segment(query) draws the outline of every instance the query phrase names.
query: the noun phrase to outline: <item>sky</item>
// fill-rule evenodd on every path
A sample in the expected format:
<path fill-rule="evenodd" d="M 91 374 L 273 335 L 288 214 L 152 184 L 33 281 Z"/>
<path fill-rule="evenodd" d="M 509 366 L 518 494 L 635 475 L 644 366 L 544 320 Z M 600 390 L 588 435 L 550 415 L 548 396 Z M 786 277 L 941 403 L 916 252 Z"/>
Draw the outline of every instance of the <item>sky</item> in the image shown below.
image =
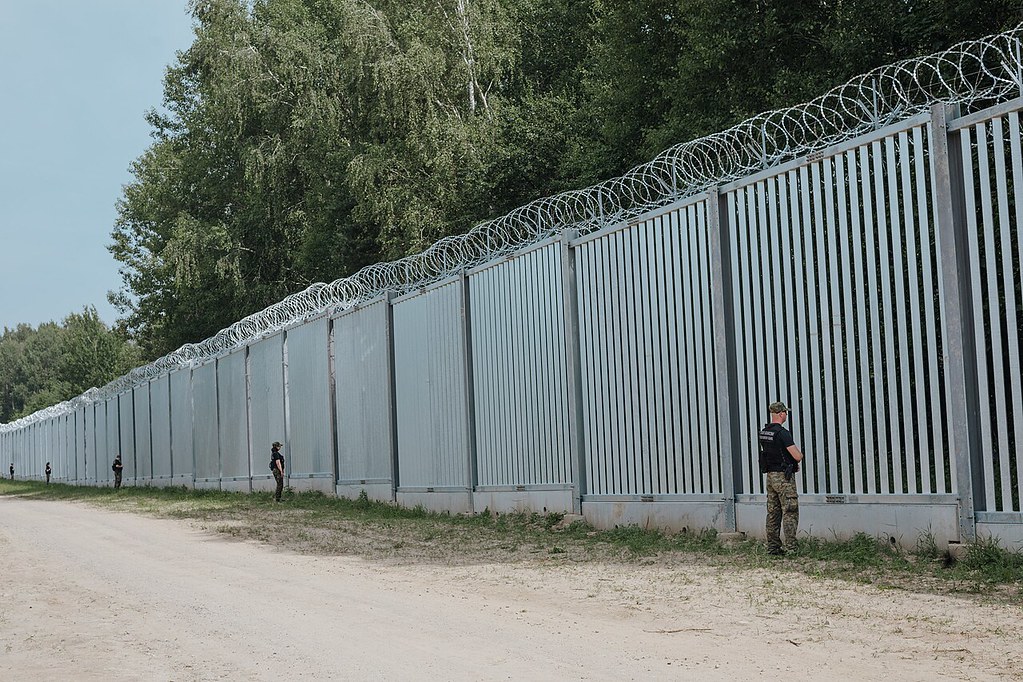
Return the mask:
<path fill-rule="evenodd" d="M 130 165 L 151 143 L 150 131 L 144 112 L 161 104 L 164 69 L 175 61 L 175 53 L 188 48 L 193 38 L 186 0 L 0 0 L 0 328 L 61 320 L 69 314 L 94 305 L 103 321 L 111 325 L 119 315 L 107 301 L 107 292 L 121 287 L 118 265 L 107 250 L 123 185 L 131 182 Z"/>

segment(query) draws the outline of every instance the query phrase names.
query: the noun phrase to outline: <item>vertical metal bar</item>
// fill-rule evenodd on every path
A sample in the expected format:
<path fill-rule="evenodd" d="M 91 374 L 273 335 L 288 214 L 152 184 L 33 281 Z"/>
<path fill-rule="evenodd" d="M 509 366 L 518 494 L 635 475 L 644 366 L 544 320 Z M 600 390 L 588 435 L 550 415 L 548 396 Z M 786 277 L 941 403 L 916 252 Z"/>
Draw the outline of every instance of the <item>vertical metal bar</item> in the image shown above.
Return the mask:
<path fill-rule="evenodd" d="M 662 227 L 664 255 L 664 267 L 666 275 L 665 301 L 665 316 L 664 320 L 667 358 L 666 369 L 668 379 L 666 393 L 666 399 L 669 427 L 666 438 L 667 442 L 664 463 L 666 492 L 676 494 L 682 491 L 679 475 L 680 459 L 682 455 L 682 444 L 681 424 L 684 412 L 681 403 L 681 379 L 678 371 L 679 363 L 679 331 L 678 312 L 681 284 L 681 277 L 678 271 L 677 242 L 677 234 L 670 216 L 665 216 L 662 220 Z"/>
<path fill-rule="evenodd" d="M 908 333 L 904 333 L 903 340 L 911 339 L 913 352 L 911 359 L 904 361 L 904 398 L 911 393 L 907 376 L 912 376 L 915 385 L 912 396 L 916 419 L 915 436 L 910 440 L 911 424 L 906 422 L 906 441 L 917 443 L 914 457 L 919 480 L 914 492 L 934 493 L 927 459 L 926 400 L 924 363 L 925 356 L 921 333 L 922 321 L 920 299 L 922 288 L 919 274 L 917 236 L 920 232 L 922 220 L 914 211 L 914 197 L 911 173 L 912 163 L 923 153 L 914 140 L 911 145 L 909 133 L 902 133 L 899 138 L 900 146 L 900 170 L 904 210 L 909 306 Z M 912 374 L 908 370 L 912 363 Z"/>
<path fill-rule="evenodd" d="M 665 389 L 666 368 L 664 359 L 667 355 L 666 338 L 665 279 L 665 261 L 666 257 L 665 242 L 664 215 L 651 219 L 652 225 L 651 237 L 648 241 L 648 257 L 653 266 L 653 276 L 654 290 L 652 298 L 653 313 L 652 314 L 651 359 L 653 370 L 654 389 L 652 393 L 655 431 L 652 439 L 651 460 L 654 471 L 652 493 L 657 494 L 664 494 L 668 492 L 666 486 L 666 440 L 666 434 L 670 426 L 666 415 L 667 393 Z"/>
<path fill-rule="evenodd" d="M 856 314 L 854 319 L 857 354 L 858 424 L 863 436 L 863 448 L 856 456 L 858 476 L 857 489 L 863 493 L 877 492 L 874 464 L 874 434 L 870 394 L 869 347 L 867 325 L 867 291 L 864 268 L 864 230 L 862 225 L 870 211 L 865 200 L 861 200 L 861 183 L 866 185 L 868 181 L 865 172 L 865 148 L 850 150 L 847 154 L 849 177 L 853 263 L 849 286 L 857 295 L 855 300 Z"/>
<path fill-rule="evenodd" d="M 1001 256 L 1003 295 L 998 316 L 999 325 L 1003 317 L 1006 324 L 1006 353 L 1003 359 L 1008 361 L 1009 372 L 995 372 L 996 382 L 1000 384 L 997 394 L 1002 401 L 1000 405 L 1007 413 L 999 415 L 1000 433 L 999 454 L 1002 467 L 1003 511 L 1014 510 L 1011 471 L 1011 451 L 1013 447 L 1008 438 L 1009 410 L 1018 414 L 1022 399 L 1019 394 L 1021 378 L 1018 339 L 1019 328 L 1017 322 L 1015 284 L 1013 269 L 1011 229 L 1009 214 L 1005 147 L 1006 143 L 1003 133 L 1003 121 L 1000 117 L 993 120 L 994 145 L 993 150 L 1000 235 L 999 251 Z M 1017 442 L 1020 438 L 1021 422 L 1017 418 L 1014 422 Z M 1016 447 L 1017 461 L 1023 453 Z M 988 253 L 994 250 L 993 244 Z"/>
<path fill-rule="evenodd" d="M 857 390 L 854 375 L 856 365 L 854 316 L 852 303 L 851 254 L 851 243 L 860 237 L 850 231 L 850 207 L 848 195 L 851 175 L 846 173 L 846 155 L 840 154 L 835 157 L 835 165 L 838 217 L 838 233 L 834 242 L 836 246 L 833 275 L 840 285 L 841 297 L 841 336 L 840 347 L 845 353 L 840 353 L 838 375 L 841 388 L 840 425 L 840 433 L 848 434 L 848 454 L 842 460 L 843 466 L 842 491 L 847 494 L 856 492 L 860 489 L 859 463 L 862 452 L 861 417 L 855 407 Z M 848 423 L 850 411 L 852 415 L 853 424 Z M 842 252 L 838 253 L 839 244 Z"/>
<path fill-rule="evenodd" d="M 799 168 L 800 210 L 799 231 L 801 235 L 801 257 L 800 326 L 801 384 L 800 403 L 797 415 L 803 437 L 802 447 L 804 452 L 813 453 L 801 468 L 804 487 L 807 491 L 819 492 L 819 487 L 815 478 L 808 469 L 818 470 L 822 465 L 821 458 L 825 456 L 816 435 L 817 414 L 815 408 L 820 399 L 817 383 L 820 379 L 817 337 L 819 336 L 815 307 L 810 304 L 816 300 L 815 267 L 813 249 L 813 216 L 811 205 L 817 183 L 811 184 L 809 169 L 806 165 Z"/>
<path fill-rule="evenodd" d="M 942 105 L 934 105 L 931 110 L 931 159 L 934 184 L 935 219 L 939 252 L 939 263 L 945 301 L 943 319 L 945 335 L 944 346 L 946 381 L 949 403 L 949 414 L 966 417 L 961 424 L 949 429 L 949 448 L 954 458 L 960 503 L 959 518 L 961 540 L 972 541 L 976 536 L 974 496 L 984 489 L 974 474 L 976 450 L 975 439 L 978 422 L 976 410 L 977 386 L 969 375 L 977 375 L 973 333 L 973 313 L 969 284 L 959 273 L 969 272 L 969 257 L 965 229 L 964 184 L 963 164 L 967 158 L 955 155 L 953 142 L 947 127 L 946 111 Z"/>
<path fill-rule="evenodd" d="M 387 292 L 383 305 L 385 306 L 385 326 L 387 401 L 388 413 L 386 417 L 390 439 L 389 450 L 391 489 L 391 500 L 397 500 L 396 492 L 400 482 L 397 423 L 396 381 L 395 352 L 395 335 L 393 302 L 394 292 Z"/>
<path fill-rule="evenodd" d="M 991 345 L 991 374 L 994 385 L 989 387 L 989 393 L 980 395 L 981 401 L 986 404 L 988 396 L 994 394 L 995 422 L 992 435 L 997 437 L 997 449 L 1000 484 L 999 489 L 1001 501 L 996 511 L 1006 511 L 1006 497 L 1011 501 L 1008 453 L 1008 427 L 1004 392 L 999 384 L 1003 376 L 1001 364 L 1004 358 L 1002 346 L 1000 303 L 998 284 L 997 247 L 994 231 L 993 201 L 990 178 L 991 162 L 989 155 L 989 139 L 988 122 L 976 124 L 976 133 L 983 226 L 983 241 L 985 254 L 986 296 L 988 307 L 987 335 Z M 985 405 L 981 405 L 983 423 L 991 421 L 983 417 Z M 992 501 L 998 501 L 989 499 L 989 508 Z M 993 438 L 991 445 L 996 445 Z"/>
<path fill-rule="evenodd" d="M 748 185 L 746 189 L 746 224 L 749 234 L 749 258 L 748 262 L 749 284 L 749 296 L 747 318 L 750 322 L 747 351 L 748 375 L 753 394 L 751 402 L 751 413 L 756 415 L 757 423 L 751 424 L 748 429 L 750 440 L 750 448 L 746 464 L 753 473 L 753 461 L 756 455 L 755 433 L 765 411 L 765 404 L 769 390 L 763 378 L 765 374 L 764 349 L 766 342 L 763 326 L 764 322 L 760 291 L 763 281 L 760 256 L 762 248 L 760 241 L 761 228 L 757 221 L 756 212 L 756 185 Z"/>
<path fill-rule="evenodd" d="M 927 351 L 927 411 L 931 424 L 929 441 L 930 469 L 934 479 L 934 491 L 941 493 L 949 492 L 945 474 L 945 448 L 942 433 L 942 400 L 940 388 L 937 345 L 939 340 L 935 312 L 937 292 L 932 260 L 935 251 L 932 247 L 930 210 L 932 206 L 927 194 L 931 165 L 925 165 L 924 130 L 919 127 L 913 129 L 914 145 L 917 151 L 915 158 L 917 212 L 919 217 L 921 265 L 921 294 Z"/>
<path fill-rule="evenodd" d="M 705 493 L 720 492 L 720 456 L 717 423 L 708 423 L 709 416 L 715 412 L 712 407 L 718 403 L 717 391 L 712 389 L 715 369 L 710 345 L 713 334 L 713 311 L 711 307 L 711 296 L 709 238 L 705 201 L 692 205 L 693 224 L 692 232 L 697 246 L 696 289 L 699 300 L 699 322 L 698 349 L 700 384 L 700 394 L 698 407 L 701 423 L 705 423 L 702 457 L 705 471 Z"/>
<path fill-rule="evenodd" d="M 1021 340 L 1020 320 L 1015 311 L 1015 297 L 1012 302 L 1007 301 L 1007 307 L 1010 313 L 1007 317 L 1007 328 L 1009 332 L 1010 354 L 1010 373 L 1013 395 L 1012 399 L 1015 442 L 1017 492 L 1017 503 L 1013 511 L 1023 510 L 1023 395 L 1023 373 L 1019 351 Z M 1009 135 L 1008 140 L 1012 171 L 1012 181 L 1016 246 L 1019 266 L 1023 269 L 1023 152 L 1019 116 L 1018 112 L 1012 112 L 1009 116 Z M 1021 281 L 1017 280 L 1011 284 L 1014 296 Z M 1023 300 L 1023 288 L 1019 288 L 1019 295 Z M 1019 45 L 1017 40 L 1017 59 Z"/>
<path fill-rule="evenodd" d="M 980 259 L 981 231 L 977 221 L 976 188 L 974 182 L 975 173 L 982 177 L 987 173 L 986 152 L 982 158 L 980 149 L 987 150 L 982 128 L 975 129 L 978 154 L 978 161 L 976 169 L 972 166 L 972 148 L 969 129 L 962 130 L 960 135 L 964 172 L 966 227 L 966 240 L 971 268 L 971 286 L 978 395 L 981 400 L 977 407 L 979 411 L 979 433 L 982 456 L 985 498 L 988 510 L 995 510 L 997 495 L 994 482 L 995 464 L 991 422 L 989 374 L 987 360 L 983 313 L 984 288 L 982 264 Z"/>
<path fill-rule="evenodd" d="M 651 405 L 649 345 L 649 331 L 650 317 L 649 300 L 650 272 L 646 255 L 646 244 L 649 238 L 649 219 L 627 230 L 632 246 L 635 274 L 632 294 L 635 348 L 635 372 L 633 378 L 634 404 L 637 410 L 633 423 L 635 450 L 631 455 L 637 466 L 637 491 L 643 494 L 650 494 L 652 490 L 651 482 L 649 438 L 653 431 L 650 421 Z"/>
<path fill-rule="evenodd" d="M 472 371 L 472 323 L 469 302 L 469 284 L 467 274 L 463 271 L 460 278 L 460 287 L 461 291 L 460 310 L 462 321 L 462 328 L 464 355 L 461 369 L 464 377 L 466 417 L 466 430 L 469 500 L 469 511 L 475 511 L 474 492 L 478 483 L 475 412 L 474 401 L 474 377 Z"/>
<path fill-rule="evenodd" d="M 741 450 L 735 446 L 740 440 L 740 423 L 737 418 L 739 402 L 736 319 L 734 314 L 735 296 L 733 281 L 735 246 L 732 241 L 731 210 L 716 188 L 708 193 L 706 204 L 709 223 L 709 267 L 713 340 L 717 386 L 724 398 L 717 401 L 718 431 L 719 435 L 718 448 L 721 471 L 722 492 L 725 499 L 725 528 L 730 531 L 736 531 L 736 495 L 744 490 L 738 475 L 741 469 Z"/>
<path fill-rule="evenodd" d="M 739 426 L 743 444 L 739 454 L 744 486 L 743 490 L 762 492 L 760 476 L 754 474 L 750 464 L 755 445 L 751 441 L 751 431 L 756 431 L 761 412 L 757 407 L 759 400 L 756 395 L 755 371 L 756 365 L 754 343 L 754 315 L 756 310 L 752 302 L 753 294 L 750 288 L 755 285 L 752 264 L 752 251 L 750 233 L 752 229 L 747 208 L 747 189 L 739 189 L 732 193 L 733 203 L 731 216 L 735 216 L 738 229 L 731 233 L 737 234 L 736 243 L 739 254 L 739 266 L 734 272 L 743 279 L 739 282 L 740 298 L 735 308 L 743 313 L 743 365 L 738 369 L 742 382 L 741 400 L 742 414 L 745 419 Z"/>
<path fill-rule="evenodd" d="M 881 334 L 883 314 L 878 296 L 881 285 L 877 274 L 880 258 L 878 254 L 878 234 L 885 224 L 882 163 L 880 142 L 874 142 L 869 149 L 868 167 L 863 170 L 863 190 L 865 207 L 864 217 L 866 245 L 865 264 L 867 268 L 868 291 L 870 295 L 870 308 L 873 390 L 871 413 L 874 417 L 876 438 L 876 461 L 880 493 L 890 493 L 889 468 L 891 457 L 891 444 L 887 430 L 886 394 L 884 384 L 883 341 Z"/>
<path fill-rule="evenodd" d="M 756 485 L 747 466 L 748 431 L 753 420 L 750 410 L 748 360 L 748 319 L 743 292 L 748 277 L 743 256 L 746 237 L 744 192 L 740 190 L 727 193 L 727 218 L 718 218 L 728 232 L 731 254 L 732 310 L 733 316 L 732 323 L 737 329 L 735 340 L 736 369 L 735 374 L 736 384 L 735 403 L 737 408 L 735 420 L 739 427 L 734 427 L 731 459 L 734 466 L 736 464 L 732 479 L 741 480 L 741 485 L 735 484 L 735 491 L 761 492 L 758 474 Z"/>
<path fill-rule="evenodd" d="M 897 172 L 893 137 L 887 137 L 884 141 L 884 174 L 887 186 L 887 201 L 885 205 L 889 228 L 886 234 L 880 230 L 883 297 L 883 305 L 886 354 L 886 380 L 892 448 L 891 453 L 891 464 L 894 492 L 899 493 L 909 492 L 905 489 L 903 478 L 903 461 L 905 454 L 902 444 L 900 427 L 904 420 L 912 415 L 900 415 L 898 374 L 897 339 L 903 333 L 904 325 L 897 325 L 893 315 L 893 307 L 897 307 L 897 313 L 902 316 L 905 306 L 904 301 L 899 300 L 898 292 L 901 283 L 899 263 L 901 259 L 901 237 L 900 216 L 898 207 Z M 896 304 L 892 306 L 892 293 L 894 289 Z"/>
<path fill-rule="evenodd" d="M 821 304 L 820 308 L 822 349 L 824 364 L 822 417 L 826 424 L 826 432 L 828 475 L 826 492 L 835 493 L 844 491 L 839 481 L 839 464 L 842 460 L 841 447 L 844 440 L 837 435 L 846 433 L 841 424 L 844 420 L 844 388 L 839 388 L 837 381 L 842 371 L 835 372 L 835 367 L 840 361 L 841 344 L 835 342 L 835 325 L 840 323 L 841 315 L 838 294 L 837 259 L 836 251 L 841 240 L 837 233 L 835 213 L 834 161 L 831 157 L 820 161 L 823 172 L 823 215 L 818 215 L 816 222 L 818 251 L 817 253 Z"/>
<path fill-rule="evenodd" d="M 699 382 L 697 372 L 697 357 L 695 351 L 697 333 L 697 324 L 696 293 L 694 285 L 694 258 L 695 242 L 691 227 L 689 209 L 683 214 L 673 213 L 673 218 L 677 218 L 680 243 L 684 249 L 682 264 L 683 299 L 685 303 L 685 332 L 683 336 L 685 352 L 685 373 L 687 406 L 697 405 L 699 398 Z M 688 432 L 689 438 L 687 452 L 689 460 L 689 477 L 690 485 L 688 493 L 702 493 L 702 474 L 701 470 L 702 454 L 701 442 L 703 429 L 693 429 Z"/>

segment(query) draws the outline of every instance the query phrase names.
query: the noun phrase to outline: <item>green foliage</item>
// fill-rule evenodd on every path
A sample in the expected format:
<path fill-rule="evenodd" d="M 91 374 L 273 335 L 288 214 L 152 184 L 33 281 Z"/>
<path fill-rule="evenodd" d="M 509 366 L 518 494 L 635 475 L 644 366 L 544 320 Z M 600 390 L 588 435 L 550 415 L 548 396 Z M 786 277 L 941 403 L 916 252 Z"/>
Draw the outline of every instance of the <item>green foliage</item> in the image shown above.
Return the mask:
<path fill-rule="evenodd" d="M 87 307 L 82 312 L 69 314 L 60 325 L 50 322 L 34 328 L 29 325 L 19 325 L 13 330 L 5 328 L 0 339 L 0 423 L 5 423 L 81 394 L 90 388 L 104 385 L 141 363 L 141 357 L 136 346 L 127 341 L 122 331 L 109 329 L 99 318 L 95 308 Z"/>
<path fill-rule="evenodd" d="M 538 197 L 591 184 L 645 161 L 668 146 L 717 131 L 763 110 L 793 105 L 872 67 L 1009 27 L 1023 19 L 1017 0 L 788 0 L 431 0 L 192 0 L 195 41 L 165 73 L 163 111 L 148 113 L 155 143 L 132 165 L 134 180 L 123 189 L 110 251 L 121 264 L 122 288 L 111 296 L 147 360 L 202 338 L 317 281 L 333 281 L 375 261 L 401 257 Z"/>

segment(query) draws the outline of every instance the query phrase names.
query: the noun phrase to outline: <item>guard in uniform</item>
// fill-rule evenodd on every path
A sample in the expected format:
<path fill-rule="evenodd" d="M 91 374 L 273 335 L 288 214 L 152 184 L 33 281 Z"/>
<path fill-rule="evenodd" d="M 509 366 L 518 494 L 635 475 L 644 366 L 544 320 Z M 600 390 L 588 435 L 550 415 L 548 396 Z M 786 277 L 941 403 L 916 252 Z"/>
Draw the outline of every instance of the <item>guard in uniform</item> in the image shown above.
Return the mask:
<path fill-rule="evenodd" d="M 787 419 L 788 409 L 781 401 L 769 404 L 770 422 L 759 431 L 760 463 L 761 472 L 766 474 L 767 512 L 766 528 L 768 553 L 772 555 L 784 555 L 785 551 L 795 551 L 799 511 L 795 474 L 798 470 L 798 464 L 804 456 L 794 442 L 791 432 L 783 426 Z M 784 549 L 779 535 L 784 528 Z"/>
<path fill-rule="evenodd" d="M 114 490 L 118 490 L 121 486 L 123 469 L 123 465 L 120 454 L 117 454 L 112 465 L 112 470 L 114 474 Z"/>
<path fill-rule="evenodd" d="M 45 471 L 46 483 L 49 484 L 51 476 L 52 470 L 50 462 L 47 462 L 45 466 Z"/>
<path fill-rule="evenodd" d="M 284 458 L 280 451 L 283 443 L 275 442 L 272 445 L 271 457 L 269 465 L 276 482 L 275 494 L 274 495 L 275 502 L 281 502 L 281 498 L 284 485 Z"/>

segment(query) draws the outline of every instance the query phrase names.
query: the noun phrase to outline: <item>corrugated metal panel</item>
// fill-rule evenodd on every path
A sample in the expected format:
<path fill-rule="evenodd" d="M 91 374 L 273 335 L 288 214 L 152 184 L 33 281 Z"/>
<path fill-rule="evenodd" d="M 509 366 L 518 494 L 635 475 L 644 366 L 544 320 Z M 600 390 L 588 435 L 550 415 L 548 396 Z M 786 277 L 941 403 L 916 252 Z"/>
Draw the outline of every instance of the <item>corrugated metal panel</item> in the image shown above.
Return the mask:
<path fill-rule="evenodd" d="M 1019 113 L 1013 112 L 960 130 L 960 151 L 963 159 L 968 243 L 977 365 L 975 369 L 979 396 L 978 403 L 984 487 L 983 508 L 988 511 L 1019 512 L 1023 501 L 1023 371 L 1020 364 L 1023 351 L 1023 292 L 1021 288 L 1023 261 L 1023 159 Z"/>
<path fill-rule="evenodd" d="M 169 373 L 170 390 L 171 464 L 171 475 L 176 478 L 194 478 L 194 458 L 193 411 L 190 369 L 182 369 Z"/>
<path fill-rule="evenodd" d="M 954 493 L 944 449 L 943 400 L 938 389 L 941 379 L 935 318 L 939 311 L 935 273 L 924 128 L 917 127 L 823 159 L 729 193 L 727 206 L 734 229 L 732 263 L 741 427 L 744 431 L 742 476 L 746 490 L 762 493 L 762 478 L 756 468 L 756 436 L 770 401 L 781 400 L 793 407 L 789 427 L 808 458 L 801 470 L 804 490 L 817 493 Z"/>
<path fill-rule="evenodd" d="M 393 306 L 396 398 L 400 487 L 449 487 L 466 488 L 470 486 L 467 392 L 465 370 L 466 354 L 463 324 L 463 285 L 460 279 L 396 301 Z"/>
<path fill-rule="evenodd" d="M 106 460 L 105 473 L 107 481 L 113 481 L 113 475 L 112 468 L 113 461 L 120 452 L 120 430 L 119 397 L 115 396 L 105 401 L 106 405 L 106 425 L 107 437 L 106 439 L 108 451 Z"/>
<path fill-rule="evenodd" d="M 150 411 L 151 419 L 153 478 L 157 480 L 169 479 L 171 475 L 171 426 L 169 380 L 168 375 L 162 375 L 150 381 Z"/>
<path fill-rule="evenodd" d="M 73 457 L 69 466 L 67 416 L 63 415 L 56 418 L 56 428 L 54 429 L 55 447 L 56 454 L 55 458 L 55 465 L 59 473 L 57 480 L 65 481 L 69 479 L 70 468 L 73 467 Z M 41 466 L 46 465 L 39 456 L 33 458 L 27 475 L 33 479 L 39 479 Z"/>
<path fill-rule="evenodd" d="M 74 420 L 74 440 L 75 462 L 74 478 L 75 482 L 85 482 L 86 478 L 86 442 L 87 436 L 86 431 L 85 408 L 81 407 L 75 411 Z"/>
<path fill-rule="evenodd" d="M 249 397 L 251 445 L 253 468 L 253 476 L 270 476 L 268 465 L 270 457 L 271 444 L 275 441 L 285 442 L 285 409 L 283 355 L 283 334 L 276 334 L 249 347 Z"/>
<path fill-rule="evenodd" d="M 108 441 L 107 406 L 107 401 L 99 401 L 93 405 L 95 420 L 95 463 L 93 480 L 98 484 L 105 484 L 110 478 L 110 466 L 113 459 Z"/>
<path fill-rule="evenodd" d="M 489 266 L 469 277 L 479 486 L 570 484 L 573 480 L 568 420 L 568 386 L 565 352 L 561 244 L 556 242 Z"/>
<path fill-rule="evenodd" d="M 134 415 L 133 396 L 131 390 L 118 395 L 118 404 L 120 435 L 119 448 L 123 463 L 122 483 L 133 482 L 136 476 L 135 453 Z"/>
<path fill-rule="evenodd" d="M 135 446 L 136 478 L 140 483 L 152 481 L 152 440 L 150 424 L 151 418 L 150 409 L 149 382 L 133 388 L 133 399 L 135 426 Z"/>
<path fill-rule="evenodd" d="M 219 422 L 219 442 L 221 457 L 221 478 L 234 480 L 247 479 L 251 476 L 249 457 L 246 384 L 246 350 L 242 349 L 219 359 L 217 363 Z"/>
<path fill-rule="evenodd" d="M 583 410 L 589 493 L 596 495 L 654 495 L 713 494 L 722 492 L 717 429 L 717 400 L 711 326 L 709 247 L 705 202 L 696 202 L 577 246 L 582 373 L 584 400 Z"/>
<path fill-rule="evenodd" d="M 340 482 L 377 481 L 391 481 L 392 472 L 392 426 L 390 364 L 389 301 L 381 300 L 338 317 L 333 322 L 337 438 L 338 444 L 338 477 Z"/>
<path fill-rule="evenodd" d="M 95 483 L 96 477 L 96 464 L 97 460 L 96 447 L 96 430 L 95 409 L 95 405 L 89 405 L 83 409 L 84 417 L 84 453 L 85 467 L 84 471 L 80 476 L 80 483 L 91 485 Z"/>
<path fill-rule="evenodd" d="M 193 433 L 195 472 L 195 481 L 207 484 L 220 481 L 220 464 L 218 434 L 219 424 L 217 409 L 217 383 L 216 362 L 210 362 L 192 369 Z"/>
<path fill-rule="evenodd" d="M 290 421 L 289 441 L 286 445 L 290 477 L 311 477 L 333 478 L 334 462 L 331 420 L 328 345 L 328 319 L 321 318 L 288 330 L 286 338 L 287 356 L 286 390 Z"/>

